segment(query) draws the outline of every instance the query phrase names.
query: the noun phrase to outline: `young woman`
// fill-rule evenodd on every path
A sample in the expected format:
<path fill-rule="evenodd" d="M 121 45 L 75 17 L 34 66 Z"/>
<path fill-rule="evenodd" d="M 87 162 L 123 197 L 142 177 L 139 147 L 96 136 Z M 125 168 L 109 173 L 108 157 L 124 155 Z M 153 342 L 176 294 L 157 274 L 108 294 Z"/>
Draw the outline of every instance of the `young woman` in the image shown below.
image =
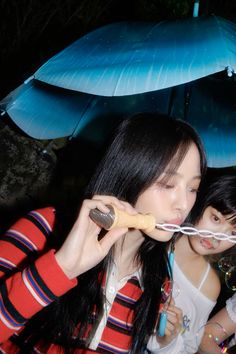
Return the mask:
<path fill-rule="evenodd" d="M 205 170 L 205 157 L 200 140 L 194 129 L 184 122 L 155 114 L 137 114 L 122 122 L 113 140 L 88 187 L 77 219 L 71 231 L 61 246 L 51 250 L 47 247 L 46 236 L 51 244 L 54 221 L 53 207 L 32 212 L 24 219 L 20 220 L 1 240 L 0 253 L 2 277 L 0 328 L 0 341 L 3 352 L 26 352 L 55 353 L 63 352 L 88 353 L 141 353 L 142 349 L 150 342 L 149 348 L 153 354 L 160 350 L 156 334 L 162 284 L 168 276 L 168 265 L 165 242 L 171 239 L 173 233 L 156 229 L 146 230 L 122 228 L 118 227 L 106 232 L 89 218 L 90 211 L 96 208 L 107 214 L 109 204 L 132 215 L 152 213 L 157 223 L 170 223 L 181 224 L 186 218 L 194 204 L 201 177 Z M 161 342 L 161 346 L 167 346 L 178 333 L 182 321 L 181 312 L 170 305 L 170 330 Z M 38 252 L 35 261 L 31 258 Z"/>
<path fill-rule="evenodd" d="M 214 238 L 205 238 L 198 236 L 190 236 L 182 235 L 177 241 L 175 245 L 175 260 L 173 268 L 173 278 L 179 289 L 179 294 L 175 300 L 175 305 L 183 310 L 183 328 L 182 333 L 176 339 L 173 344 L 173 353 L 178 354 L 196 353 L 202 334 L 201 328 L 205 325 L 212 310 L 216 303 L 220 290 L 220 280 L 215 270 L 210 264 L 210 258 L 215 257 L 234 246 L 234 243 L 227 241 L 220 241 Z M 236 174 L 232 169 L 232 173 L 224 171 L 226 169 L 208 169 L 206 175 L 201 184 L 196 202 L 189 216 L 188 221 L 199 229 L 232 235 L 236 230 Z"/>

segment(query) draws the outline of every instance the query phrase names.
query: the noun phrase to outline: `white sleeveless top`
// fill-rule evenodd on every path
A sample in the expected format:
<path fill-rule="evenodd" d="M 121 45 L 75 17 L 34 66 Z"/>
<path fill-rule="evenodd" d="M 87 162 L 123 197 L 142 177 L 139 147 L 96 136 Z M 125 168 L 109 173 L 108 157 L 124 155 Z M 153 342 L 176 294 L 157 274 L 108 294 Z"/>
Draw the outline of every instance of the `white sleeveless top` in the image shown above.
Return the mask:
<path fill-rule="evenodd" d="M 228 315 L 232 321 L 236 324 L 236 294 L 234 294 L 231 298 L 227 299 L 226 304 L 226 308 Z M 230 347 L 234 345 L 236 345 L 236 332 L 234 336 L 228 345 L 228 347 Z"/>
<path fill-rule="evenodd" d="M 157 344 L 155 346 L 156 339 L 154 336 L 150 339 L 147 347 L 151 353 L 170 354 L 192 354 L 196 352 L 200 343 L 204 328 L 204 326 L 207 322 L 209 315 L 216 304 L 216 302 L 208 298 L 200 291 L 207 277 L 210 270 L 210 265 L 208 264 L 207 268 L 203 275 L 198 287 L 196 288 L 183 273 L 176 262 L 174 260 L 173 272 L 174 286 L 173 295 L 176 306 L 182 309 L 183 313 L 183 333 L 178 335 L 176 339 L 169 345 L 160 349 Z M 175 296 L 178 292 L 179 288 L 179 295 Z"/>
<path fill-rule="evenodd" d="M 184 342 L 184 348 L 178 352 L 182 354 L 195 353 L 200 343 L 201 337 L 203 333 L 203 326 L 205 325 L 212 310 L 217 303 L 208 298 L 200 291 L 207 277 L 210 270 L 210 266 L 209 263 L 205 272 L 202 276 L 202 278 L 198 287 L 195 287 L 190 281 L 184 274 L 175 261 L 174 264 L 173 271 L 173 275 L 174 283 L 178 286 L 180 290 L 180 294 L 174 299 L 176 306 L 181 308 L 183 312 L 183 322 L 184 332 L 182 335 Z"/>
<path fill-rule="evenodd" d="M 226 309 L 231 320 L 236 324 L 236 294 L 233 295 L 233 296 L 226 301 Z"/>

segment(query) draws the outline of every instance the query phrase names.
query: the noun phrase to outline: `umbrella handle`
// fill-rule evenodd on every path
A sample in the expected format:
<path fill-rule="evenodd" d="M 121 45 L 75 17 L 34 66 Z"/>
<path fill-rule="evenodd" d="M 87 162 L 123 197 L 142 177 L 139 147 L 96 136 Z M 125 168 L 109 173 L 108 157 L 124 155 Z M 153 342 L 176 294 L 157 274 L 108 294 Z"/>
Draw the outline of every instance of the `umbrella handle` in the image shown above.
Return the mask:
<path fill-rule="evenodd" d="M 151 214 L 142 214 L 140 213 L 135 215 L 131 215 L 119 209 L 112 205 L 107 205 L 110 211 L 108 213 L 104 213 L 97 209 L 92 209 L 89 214 L 90 218 L 101 227 L 107 230 L 110 230 L 116 227 L 125 227 L 139 229 L 149 232 L 155 229 L 155 224 L 156 222 L 154 216 Z"/>

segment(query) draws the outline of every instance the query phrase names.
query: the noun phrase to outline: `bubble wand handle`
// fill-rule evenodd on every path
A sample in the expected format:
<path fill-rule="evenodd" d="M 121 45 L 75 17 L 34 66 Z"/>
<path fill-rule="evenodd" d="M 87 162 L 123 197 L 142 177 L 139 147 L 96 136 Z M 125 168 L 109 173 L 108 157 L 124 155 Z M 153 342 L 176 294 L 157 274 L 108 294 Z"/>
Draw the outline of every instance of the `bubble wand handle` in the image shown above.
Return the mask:
<path fill-rule="evenodd" d="M 112 205 L 107 205 L 110 211 L 108 213 L 104 213 L 97 209 L 92 209 L 89 214 L 91 219 L 97 224 L 101 227 L 107 230 L 110 230 L 116 227 L 123 227 L 139 229 L 144 231 L 149 232 L 155 229 L 156 225 L 155 217 L 151 214 L 143 214 L 139 213 L 135 215 L 128 214 L 128 213 L 119 209 Z"/>
<path fill-rule="evenodd" d="M 217 240 L 226 240 L 236 244 L 236 235 L 228 235 L 223 233 L 213 232 L 209 230 L 200 230 L 192 226 L 188 225 L 180 225 L 164 223 L 162 224 L 156 224 L 155 217 L 151 214 L 143 214 L 139 213 L 135 215 L 128 214 L 128 213 L 119 209 L 112 205 L 107 205 L 110 211 L 107 214 L 97 209 L 92 209 L 89 214 L 92 220 L 96 223 L 101 227 L 107 230 L 117 227 L 123 227 L 134 228 L 142 230 L 149 232 L 155 228 L 160 230 L 174 233 L 177 232 L 190 236 L 199 236 L 203 238 L 214 238 Z"/>

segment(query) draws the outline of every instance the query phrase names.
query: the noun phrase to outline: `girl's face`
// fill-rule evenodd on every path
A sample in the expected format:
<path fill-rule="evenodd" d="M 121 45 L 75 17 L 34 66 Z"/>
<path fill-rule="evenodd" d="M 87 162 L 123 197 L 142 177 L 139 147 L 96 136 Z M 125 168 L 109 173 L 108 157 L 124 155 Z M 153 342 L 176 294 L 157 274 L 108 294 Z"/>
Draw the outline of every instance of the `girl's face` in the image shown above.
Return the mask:
<path fill-rule="evenodd" d="M 177 170 L 173 171 L 167 168 L 161 176 L 157 180 L 157 181 L 144 191 L 139 197 L 136 203 L 135 208 L 142 213 L 150 213 L 154 215 L 157 223 L 168 223 L 180 225 L 184 221 L 194 204 L 201 177 L 200 166 L 200 157 L 198 149 L 195 144 L 192 144 L 182 162 Z M 161 241 L 169 241 L 173 234 L 173 232 L 165 231 L 155 229 L 151 232 L 147 233 L 151 238 Z"/>
<path fill-rule="evenodd" d="M 197 229 L 202 229 L 209 230 L 213 232 L 224 233 L 228 235 L 236 234 L 236 226 L 229 223 L 230 215 L 224 216 L 217 210 L 209 205 L 205 210 L 201 219 L 196 225 Z M 224 240 L 220 241 L 213 238 L 189 237 L 189 242 L 193 250 L 197 253 L 203 255 L 207 255 L 220 253 L 234 246 L 234 243 Z"/>

